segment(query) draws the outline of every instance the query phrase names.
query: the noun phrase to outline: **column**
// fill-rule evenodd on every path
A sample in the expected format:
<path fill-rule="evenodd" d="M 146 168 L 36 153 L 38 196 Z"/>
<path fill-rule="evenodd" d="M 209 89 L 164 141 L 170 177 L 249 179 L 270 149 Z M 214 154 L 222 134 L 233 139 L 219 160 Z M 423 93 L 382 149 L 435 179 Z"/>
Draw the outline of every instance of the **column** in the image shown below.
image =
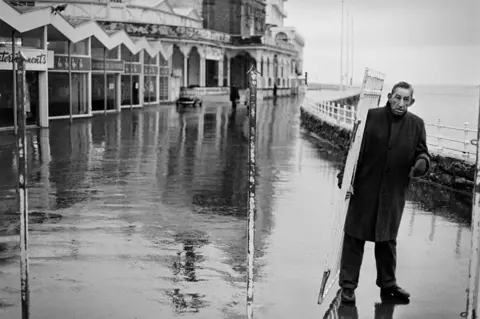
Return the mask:
<path fill-rule="evenodd" d="M 141 71 L 139 75 L 139 104 L 142 105 L 144 104 L 144 54 L 148 54 L 144 52 L 146 51 L 145 50 L 141 50 L 139 55 L 140 61 L 140 67 Z"/>
<path fill-rule="evenodd" d="M 174 94 L 173 90 L 174 86 L 174 83 L 173 82 L 175 78 L 171 76 L 168 76 L 168 101 L 173 101 Z M 173 72 L 173 53 L 168 60 L 169 75 L 170 74 Z"/>
<path fill-rule="evenodd" d="M 157 71 L 156 78 L 157 78 L 156 83 L 156 103 L 159 103 L 160 99 L 160 63 L 160 55 L 163 53 L 159 52 L 158 51 L 156 62 L 157 67 Z"/>
<path fill-rule="evenodd" d="M 222 55 L 222 60 L 221 58 L 218 62 L 218 87 L 223 87 L 224 69 L 224 55 Z"/>
<path fill-rule="evenodd" d="M 39 113 L 38 120 L 38 125 L 45 128 L 49 126 L 48 109 L 49 102 L 48 99 L 48 70 L 39 72 L 38 86 L 39 94 L 39 104 L 38 109 Z M 47 51 L 47 28 L 45 25 L 43 28 L 43 49 Z"/>
<path fill-rule="evenodd" d="M 183 78 L 183 84 L 186 88 L 188 85 L 188 55 L 184 55 L 184 61 Z"/>
<path fill-rule="evenodd" d="M 88 115 L 91 116 L 92 116 L 92 74 L 91 70 L 86 74 L 88 74 L 87 79 L 87 84 L 88 90 L 87 95 L 88 111 Z M 91 37 L 89 37 L 88 40 L 87 49 L 88 47 L 88 54 L 91 58 Z"/>
<path fill-rule="evenodd" d="M 230 87 L 231 85 L 231 67 L 230 63 L 231 59 L 230 57 L 227 57 L 227 86 Z"/>
<path fill-rule="evenodd" d="M 204 54 L 200 54 L 200 77 L 199 81 L 200 87 L 205 87 L 206 85 L 206 59 Z"/>
<path fill-rule="evenodd" d="M 39 72 L 39 107 L 38 126 L 45 128 L 49 127 L 48 108 L 48 71 Z"/>
<path fill-rule="evenodd" d="M 116 88 L 117 88 L 115 93 L 116 95 L 116 110 L 117 112 L 121 112 L 121 73 L 116 75 Z M 120 45 L 119 46 L 120 48 Z"/>
<path fill-rule="evenodd" d="M 181 45 L 183 46 L 179 46 L 179 48 L 182 53 L 184 57 L 184 61 L 183 80 L 183 86 L 187 87 L 188 85 L 188 60 L 191 48 L 192 47 L 190 47 L 186 45 Z"/>

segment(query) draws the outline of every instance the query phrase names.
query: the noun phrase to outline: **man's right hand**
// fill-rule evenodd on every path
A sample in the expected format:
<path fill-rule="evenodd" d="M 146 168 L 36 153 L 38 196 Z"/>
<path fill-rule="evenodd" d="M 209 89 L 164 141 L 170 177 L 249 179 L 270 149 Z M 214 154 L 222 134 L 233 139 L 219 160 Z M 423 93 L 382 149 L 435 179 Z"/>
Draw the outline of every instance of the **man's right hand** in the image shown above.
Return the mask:
<path fill-rule="evenodd" d="M 354 193 L 353 188 L 351 185 L 350 187 L 346 194 L 345 200 L 349 199 Z"/>

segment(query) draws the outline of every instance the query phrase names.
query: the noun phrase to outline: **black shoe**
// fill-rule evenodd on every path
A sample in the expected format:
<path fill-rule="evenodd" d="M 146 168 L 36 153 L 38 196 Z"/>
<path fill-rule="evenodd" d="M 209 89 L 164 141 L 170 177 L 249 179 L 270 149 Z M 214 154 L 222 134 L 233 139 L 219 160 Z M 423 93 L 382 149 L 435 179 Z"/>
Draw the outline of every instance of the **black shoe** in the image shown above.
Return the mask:
<path fill-rule="evenodd" d="M 407 291 L 400 287 L 396 285 L 394 285 L 394 286 L 386 288 L 382 288 L 381 291 L 381 297 L 386 298 L 390 297 L 402 299 L 406 300 L 410 298 L 410 294 Z"/>
<path fill-rule="evenodd" d="M 355 301 L 355 296 L 354 289 L 344 288 L 342 289 L 341 298 L 342 302 L 347 303 L 354 303 Z"/>

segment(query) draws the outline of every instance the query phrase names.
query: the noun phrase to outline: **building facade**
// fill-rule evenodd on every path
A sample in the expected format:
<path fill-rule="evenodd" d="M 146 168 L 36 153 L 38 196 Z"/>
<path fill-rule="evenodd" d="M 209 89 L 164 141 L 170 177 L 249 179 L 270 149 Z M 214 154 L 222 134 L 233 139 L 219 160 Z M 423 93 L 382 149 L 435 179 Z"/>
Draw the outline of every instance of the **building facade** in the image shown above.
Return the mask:
<path fill-rule="evenodd" d="M 13 77 L 13 50 L 23 52 L 27 57 L 27 79 L 31 103 L 28 124 L 47 128 L 51 119 L 88 117 L 98 113 L 120 112 L 124 108 L 136 107 L 174 101 L 178 98 L 180 87 L 194 85 L 205 94 L 228 94 L 230 86 L 245 88 L 248 84 L 246 74 L 253 62 L 261 73 L 258 85 L 260 96 L 269 96 L 275 84 L 280 95 L 288 95 L 295 91 L 296 79 L 302 72 L 303 40 L 295 29 L 269 25 L 267 12 L 270 4 L 262 0 L 192 0 L 160 1 L 154 4 L 149 0 L 137 0 L 65 1 L 66 5 L 45 1 L 12 1 L 0 0 L 0 127 L 12 129 L 14 120 Z"/>

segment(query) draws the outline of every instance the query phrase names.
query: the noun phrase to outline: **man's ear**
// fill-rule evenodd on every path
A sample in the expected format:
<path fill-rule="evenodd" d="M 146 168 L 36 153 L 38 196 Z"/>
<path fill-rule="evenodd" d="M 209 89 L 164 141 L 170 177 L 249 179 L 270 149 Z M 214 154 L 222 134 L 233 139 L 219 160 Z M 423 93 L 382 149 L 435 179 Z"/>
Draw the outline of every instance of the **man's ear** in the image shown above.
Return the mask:
<path fill-rule="evenodd" d="M 393 94 L 389 93 L 387 95 L 388 99 L 390 99 L 392 95 Z"/>
<path fill-rule="evenodd" d="M 413 98 L 412 97 L 409 107 L 411 106 L 415 103 L 415 99 Z"/>

